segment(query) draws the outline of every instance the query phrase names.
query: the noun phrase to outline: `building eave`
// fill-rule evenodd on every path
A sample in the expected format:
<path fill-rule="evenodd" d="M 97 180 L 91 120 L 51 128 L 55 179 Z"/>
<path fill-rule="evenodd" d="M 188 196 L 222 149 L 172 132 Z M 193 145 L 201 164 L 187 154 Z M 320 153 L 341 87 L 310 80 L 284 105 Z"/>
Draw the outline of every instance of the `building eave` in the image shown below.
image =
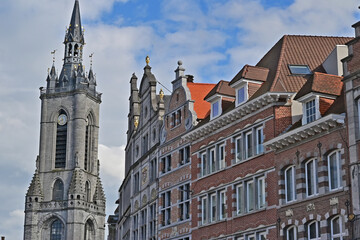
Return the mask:
<path fill-rule="evenodd" d="M 345 115 L 337 114 L 330 114 L 315 121 L 300 127 L 292 130 L 270 140 L 264 143 L 264 146 L 269 148 L 274 151 L 277 151 L 295 144 L 300 142 L 313 136 L 322 134 L 322 133 L 334 128 L 340 125 L 345 125 Z"/>
<path fill-rule="evenodd" d="M 202 137 L 210 134 L 215 131 L 232 123 L 237 120 L 244 118 L 246 116 L 264 108 L 266 106 L 278 101 L 281 98 L 288 100 L 295 93 L 266 93 L 244 104 L 240 105 L 236 107 L 232 110 L 220 116 L 213 119 L 209 122 L 193 130 L 184 136 L 185 139 L 192 141 L 196 140 Z"/>

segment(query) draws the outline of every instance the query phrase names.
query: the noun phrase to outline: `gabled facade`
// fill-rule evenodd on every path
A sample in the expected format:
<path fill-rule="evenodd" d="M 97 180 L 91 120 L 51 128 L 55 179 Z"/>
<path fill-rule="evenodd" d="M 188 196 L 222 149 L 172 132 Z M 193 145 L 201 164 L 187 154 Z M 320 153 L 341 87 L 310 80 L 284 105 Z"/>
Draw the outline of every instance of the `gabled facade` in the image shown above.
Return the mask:
<path fill-rule="evenodd" d="M 101 93 L 96 92 L 96 81 L 91 67 L 87 76 L 82 63 L 82 58 L 84 42 L 84 36 L 80 17 L 79 2 L 76 0 L 74 7 L 70 24 L 65 37 L 64 65 L 58 78 L 54 64 L 47 78 L 47 88 L 40 88 L 41 110 L 40 137 L 40 148 L 36 163 L 36 170 L 25 199 L 25 212 L 24 239 L 63 239 L 104 239 L 105 229 L 105 196 L 99 174 L 98 145 L 99 117 L 99 106 L 101 102 Z"/>

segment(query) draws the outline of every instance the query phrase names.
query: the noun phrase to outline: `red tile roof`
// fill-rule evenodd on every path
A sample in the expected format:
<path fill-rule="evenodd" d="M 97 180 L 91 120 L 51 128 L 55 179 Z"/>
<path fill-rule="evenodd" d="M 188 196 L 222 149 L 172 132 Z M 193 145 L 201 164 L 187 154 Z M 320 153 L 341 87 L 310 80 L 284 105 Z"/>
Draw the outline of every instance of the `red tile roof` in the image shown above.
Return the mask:
<path fill-rule="evenodd" d="M 246 65 L 245 65 L 234 78 L 230 81 L 229 85 L 231 85 L 243 78 L 246 79 L 251 80 L 264 81 L 262 82 L 266 81 L 269 71 L 269 69 L 261 67 Z"/>
<path fill-rule="evenodd" d="M 262 59 L 258 62 L 256 66 L 261 67 L 268 68 L 269 72 L 267 80 L 257 92 L 251 97 L 254 98 L 267 92 L 298 92 L 310 76 L 305 75 L 292 75 L 288 67 L 289 64 L 300 65 L 309 65 L 311 72 L 326 72 L 321 65 L 335 47 L 337 45 L 343 45 L 352 39 L 347 37 L 335 37 L 313 36 L 285 35 L 276 43 Z"/>
<path fill-rule="evenodd" d="M 215 84 L 199 83 L 188 82 L 187 85 L 190 91 L 191 95 L 191 99 L 194 100 L 194 109 L 197 114 L 197 118 L 199 119 L 203 119 L 209 114 L 210 108 L 210 103 L 204 100 L 204 97 L 214 88 Z"/>
<path fill-rule="evenodd" d="M 342 77 L 335 75 L 327 74 L 323 73 L 315 72 L 299 91 L 295 97 L 294 99 L 298 99 L 303 96 L 311 92 L 321 93 L 326 94 L 332 95 L 339 96 L 341 95 L 342 87 L 343 86 Z"/>
<path fill-rule="evenodd" d="M 235 97 L 235 92 L 234 88 L 230 87 L 228 81 L 220 80 L 212 90 L 205 96 L 204 100 L 205 100 L 216 94 L 232 97 Z"/>

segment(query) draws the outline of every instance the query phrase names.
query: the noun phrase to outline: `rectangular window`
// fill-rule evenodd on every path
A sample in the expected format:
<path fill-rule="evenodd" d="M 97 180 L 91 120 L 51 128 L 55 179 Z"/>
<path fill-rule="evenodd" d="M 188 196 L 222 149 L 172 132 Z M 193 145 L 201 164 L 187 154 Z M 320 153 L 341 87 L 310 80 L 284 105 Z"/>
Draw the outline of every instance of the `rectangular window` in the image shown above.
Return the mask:
<path fill-rule="evenodd" d="M 247 212 L 253 211 L 254 209 L 255 204 L 254 199 L 254 181 L 250 181 L 246 182 L 246 192 L 247 208 Z"/>
<path fill-rule="evenodd" d="M 147 229 L 147 209 L 145 209 L 141 211 L 141 239 L 146 239 Z"/>
<path fill-rule="evenodd" d="M 340 153 L 341 152 L 337 151 L 330 154 L 329 153 L 328 160 L 328 168 L 329 182 L 329 186 L 330 190 L 334 190 L 340 188 L 341 186 L 341 170 L 340 157 Z"/>
<path fill-rule="evenodd" d="M 140 188 L 139 173 L 140 172 L 138 172 L 134 174 L 134 192 L 135 194 L 139 192 Z"/>
<path fill-rule="evenodd" d="M 237 214 L 242 214 L 243 212 L 243 198 L 244 194 L 243 189 L 243 185 L 238 185 L 236 188 L 236 197 L 237 195 L 236 200 L 237 210 Z"/>
<path fill-rule="evenodd" d="M 134 215 L 133 218 L 133 238 L 134 240 L 138 240 L 138 215 Z"/>
<path fill-rule="evenodd" d="M 219 169 L 221 169 L 225 168 L 225 145 L 220 145 L 218 149 L 219 149 Z"/>
<path fill-rule="evenodd" d="M 245 134 L 245 154 L 246 158 L 248 158 L 252 157 L 253 153 L 252 152 L 252 132 L 250 131 Z"/>
<path fill-rule="evenodd" d="M 317 161 L 316 159 L 312 159 L 305 164 L 306 182 L 306 192 L 308 197 L 311 196 L 312 196 L 318 193 L 318 189 L 317 185 L 318 185 L 317 166 Z"/>
<path fill-rule="evenodd" d="M 216 193 L 210 195 L 210 222 L 212 222 L 216 221 L 216 211 L 217 205 L 216 198 L 217 200 L 216 196 Z"/>
<path fill-rule="evenodd" d="M 258 240 L 266 240 L 266 232 L 261 232 L 263 233 L 258 233 Z"/>
<path fill-rule="evenodd" d="M 220 209 L 219 215 L 219 219 L 222 220 L 226 218 L 226 193 L 225 191 L 221 191 L 220 194 L 220 206 L 219 211 Z"/>
<path fill-rule="evenodd" d="M 238 88 L 237 93 L 238 97 L 237 102 L 239 104 L 243 103 L 244 101 L 245 103 L 246 97 L 245 87 L 243 87 L 239 89 Z"/>
<path fill-rule="evenodd" d="M 156 203 L 150 205 L 149 210 L 150 208 L 149 225 L 149 232 L 150 240 L 155 240 L 156 238 L 156 213 L 157 215 Z"/>
<path fill-rule="evenodd" d="M 167 155 L 166 157 L 164 157 L 161 159 L 162 163 L 162 173 L 164 173 L 170 171 L 171 171 L 171 154 Z"/>
<path fill-rule="evenodd" d="M 184 148 L 179 150 L 179 153 L 180 165 L 182 165 L 186 163 L 190 162 L 190 148 L 191 147 L 187 146 Z"/>
<path fill-rule="evenodd" d="M 316 120 L 316 112 L 315 99 L 312 100 L 305 103 L 306 119 L 306 123 L 308 123 L 312 122 Z"/>
<path fill-rule="evenodd" d="M 174 111 L 174 114 L 173 112 L 171 116 L 172 122 L 171 126 L 174 127 L 176 126 L 176 114 Z"/>
<path fill-rule="evenodd" d="M 311 71 L 308 65 L 288 65 L 288 66 L 290 70 L 291 74 L 296 75 L 304 75 L 311 74 Z"/>
<path fill-rule="evenodd" d="M 205 176 L 207 173 L 207 160 L 206 153 L 202 153 L 201 156 L 201 176 Z"/>
<path fill-rule="evenodd" d="M 161 211 L 162 217 L 162 226 L 169 225 L 171 222 L 171 191 L 168 191 L 162 194 L 162 207 Z"/>
<path fill-rule="evenodd" d="M 210 152 L 210 173 L 212 173 L 216 171 L 216 160 L 215 153 L 215 149 L 211 149 Z"/>
<path fill-rule="evenodd" d="M 264 128 L 260 127 L 256 129 L 256 154 L 260 154 L 263 153 L 264 149 L 263 148 L 263 139 L 264 141 L 263 134 L 263 129 Z"/>
<path fill-rule="evenodd" d="M 258 207 L 259 209 L 265 207 L 265 181 L 264 177 L 262 177 L 257 179 L 257 201 Z"/>
<path fill-rule="evenodd" d="M 179 201 L 180 215 L 180 220 L 189 219 L 189 214 L 190 208 L 189 210 L 190 204 L 190 184 L 186 184 L 184 185 L 179 187 L 179 193 L 180 197 Z"/>
<path fill-rule="evenodd" d="M 150 161 L 150 182 L 152 182 L 156 180 L 157 176 L 157 163 L 156 158 Z"/>
<path fill-rule="evenodd" d="M 242 153 L 242 139 L 243 138 L 239 137 L 235 139 L 236 143 L 236 162 L 242 161 L 243 158 Z"/>
<path fill-rule="evenodd" d="M 147 134 L 143 137 L 143 140 L 142 151 L 143 149 L 142 154 L 145 154 L 148 150 L 148 134 Z"/>
<path fill-rule="evenodd" d="M 285 188 L 286 202 L 290 202 L 294 200 L 295 200 L 296 193 L 295 192 L 295 167 L 294 166 L 287 168 L 285 171 Z"/>
<path fill-rule="evenodd" d="M 216 101 L 216 102 L 212 104 L 212 116 L 213 118 L 218 116 L 219 114 L 219 101 Z"/>
<path fill-rule="evenodd" d="M 202 197 L 201 200 L 201 219 L 202 225 L 206 224 L 207 222 L 207 197 Z"/>

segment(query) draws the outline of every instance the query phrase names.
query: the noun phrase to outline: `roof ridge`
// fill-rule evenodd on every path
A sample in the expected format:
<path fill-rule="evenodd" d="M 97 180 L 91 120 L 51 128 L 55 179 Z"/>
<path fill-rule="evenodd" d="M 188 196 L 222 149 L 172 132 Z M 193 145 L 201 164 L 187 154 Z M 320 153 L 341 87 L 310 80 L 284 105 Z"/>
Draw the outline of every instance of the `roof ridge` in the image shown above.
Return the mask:
<path fill-rule="evenodd" d="M 280 73 L 281 66 L 284 56 L 284 50 L 286 46 L 287 42 L 287 37 L 288 39 L 289 35 L 284 35 L 283 38 L 282 45 L 280 51 L 280 53 L 276 69 L 276 73 L 273 79 L 275 80 L 271 83 L 270 91 L 273 91 L 274 87 L 275 87 L 279 77 Z"/>
<path fill-rule="evenodd" d="M 321 35 L 315 35 L 299 34 L 287 34 L 283 36 L 292 37 L 314 37 L 329 38 L 348 38 L 352 39 L 354 37 L 346 36 L 337 36 Z"/>
<path fill-rule="evenodd" d="M 215 85 L 218 83 L 200 83 L 188 82 L 187 84 L 201 85 Z"/>

